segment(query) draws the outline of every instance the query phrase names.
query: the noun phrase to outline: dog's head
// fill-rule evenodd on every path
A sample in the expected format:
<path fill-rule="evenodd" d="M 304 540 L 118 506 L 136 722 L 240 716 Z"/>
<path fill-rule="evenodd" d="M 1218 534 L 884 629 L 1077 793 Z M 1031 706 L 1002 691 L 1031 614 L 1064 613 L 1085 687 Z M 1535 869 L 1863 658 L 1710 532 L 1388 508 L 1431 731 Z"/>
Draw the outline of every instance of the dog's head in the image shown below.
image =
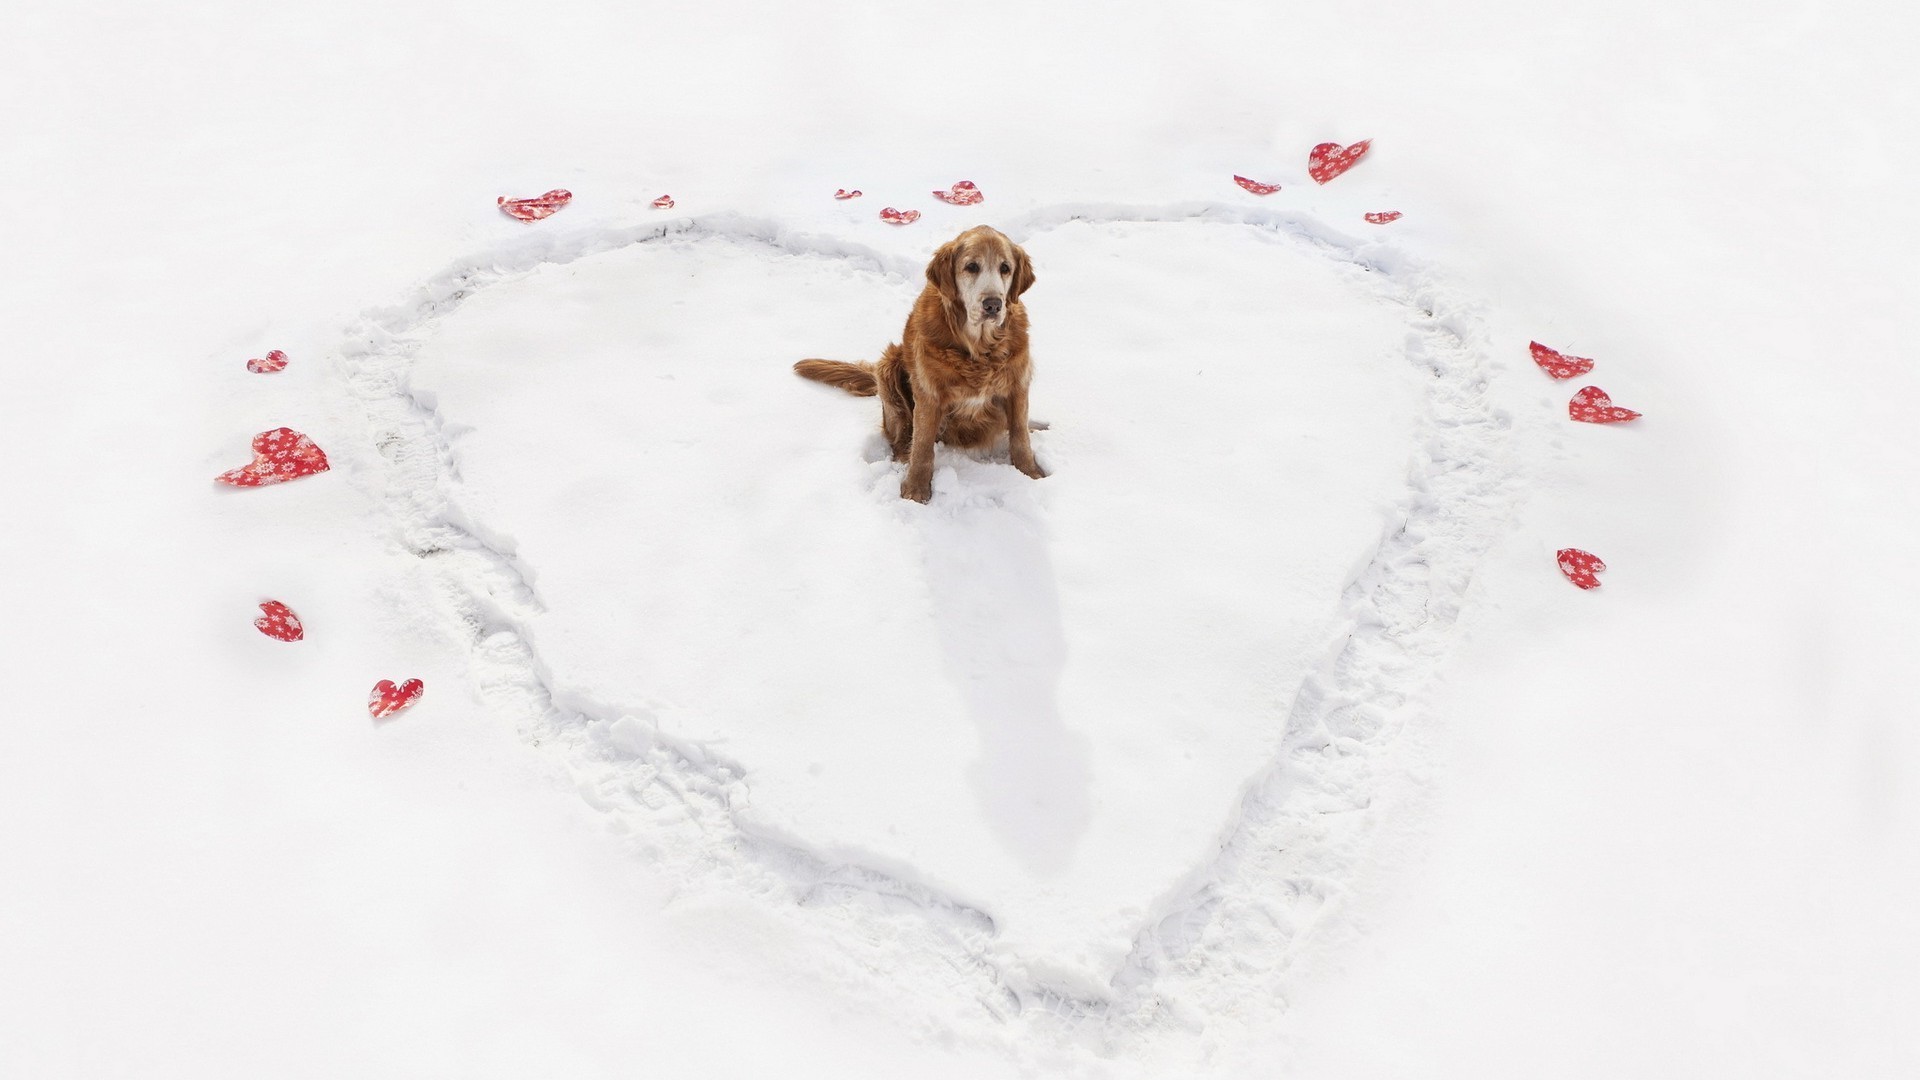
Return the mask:
<path fill-rule="evenodd" d="M 956 329 L 995 330 L 1005 325 L 1009 307 L 1034 283 L 1034 274 L 1026 253 L 997 230 L 982 225 L 964 232 L 938 249 L 927 267 L 927 279 L 939 292 Z"/>

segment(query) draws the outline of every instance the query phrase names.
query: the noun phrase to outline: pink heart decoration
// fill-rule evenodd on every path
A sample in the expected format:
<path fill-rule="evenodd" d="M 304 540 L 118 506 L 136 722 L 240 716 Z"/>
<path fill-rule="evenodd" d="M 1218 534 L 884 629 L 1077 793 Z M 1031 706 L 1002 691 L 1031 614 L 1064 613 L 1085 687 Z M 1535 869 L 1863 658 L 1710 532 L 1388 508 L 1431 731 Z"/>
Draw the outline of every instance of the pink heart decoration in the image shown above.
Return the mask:
<path fill-rule="evenodd" d="M 563 189 L 554 189 L 536 197 L 517 199 L 509 199 L 503 196 L 497 198 L 497 205 L 508 215 L 525 222 L 532 222 L 549 216 L 570 202 L 573 194 Z"/>
<path fill-rule="evenodd" d="M 1591 371 L 1595 363 L 1591 359 L 1569 356 L 1536 342 L 1530 342 L 1530 350 L 1535 363 L 1556 379 L 1568 379 Z"/>
<path fill-rule="evenodd" d="M 1589 386 L 1578 391 L 1569 402 L 1569 414 L 1573 420 L 1600 424 L 1630 421 L 1638 418 L 1643 414 L 1627 409 L 1613 406 L 1609 395 L 1599 387 Z"/>
<path fill-rule="evenodd" d="M 675 204 L 674 199 L 669 195 L 663 194 L 663 195 L 651 201 L 651 207 L 658 209 L 663 209 L 672 208 Z"/>
<path fill-rule="evenodd" d="M 973 205 L 983 202 L 984 196 L 972 181 L 963 180 L 954 183 L 951 191 L 932 191 L 933 196 L 952 205 Z"/>
<path fill-rule="evenodd" d="M 368 700 L 368 710 L 374 719 L 382 719 L 393 715 L 409 707 L 424 694 L 424 683 L 418 679 L 409 679 L 397 686 L 390 680 L 382 679 L 373 687 Z"/>
<path fill-rule="evenodd" d="M 325 453 L 305 435 L 284 426 L 255 436 L 250 444 L 255 458 L 248 464 L 221 474 L 215 478 L 216 482 L 239 487 L 253 487 L 275 484 L 329 470 L 329 465 Z"/>
<path fill-rule="evenodd" d="M 1595 555 L 1578 549 L 1567 548 L 1557 551 L 1558 565 L 1562 573 L 1574 584 L 1584 590 L 1599 588 L 1601 583 L 1595 575 L 1599 572 L 1606 570 L 1606 564 Z"/>
<path fill-rule="evenodd" d="M 911 223 L 919 219 L 921 212 L 914 210 L 897 210 L 891 207 L 886 207 L 879 214 L 880 219 L 886 222 L 897 225 L 903 225 Z"/>
<path fill-rule="evenodd" d="M 248 371 L 256 373 L 272 373 L 284 370 L 288 363 L 288 359 L 285 353 L 279 350 L 272 350 L 263 358 L 254 358 L 247 361 L 246 367 Z"/>
<path fill-rule="evenodd" d="M 1368 152 L 1371 140 L 1363 140 L 1344 148 L 1336 143 L 1324 143 L 1316 145 L 1310 153 L 1308 172 L 1312 179 L 1323 185 L 1348 170 Z"/>
<path fill-rule="evenodd" d="M 289 642 L 301 640 L 304 636 L 303 626 L 297 615 L 283 603 L 276 601 L 267 601 L 259 604 L 264 614 L 254 620 L 255 627 L 262 633 L 277 640 Z"/>
<path fill-rule="evenodd" d="M 863 193 L 859 190 L 837 189 L 835 193 L 834 198 L 838 200 L 847 200 L 860 197 Z"/>
<path fill-rule="evenodd" d="M 1364 218 L 1367 222 L 1378 225 L 1389 223 L 1398 219 L 1403 216 L 1402 212 L 1396 211 L 1386 211 L 1384 212 L 1369 212 L 1364 214 Z"/>
<path fill-rule="evenodd" d="M 1256 195 L 1269 195 L 1281 190 L 1281 185 L 1261 183 L 1236 174 L 1232 179 L 1242 188 Z"/>

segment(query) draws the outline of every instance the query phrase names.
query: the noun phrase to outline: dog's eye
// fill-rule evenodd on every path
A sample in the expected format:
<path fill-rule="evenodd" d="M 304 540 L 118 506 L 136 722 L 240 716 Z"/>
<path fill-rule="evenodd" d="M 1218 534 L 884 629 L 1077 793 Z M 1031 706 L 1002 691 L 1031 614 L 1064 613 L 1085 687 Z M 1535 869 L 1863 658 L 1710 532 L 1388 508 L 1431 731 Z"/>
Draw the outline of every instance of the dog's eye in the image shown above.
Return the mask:
<path fill-rule="evenodd" d="M 1000 266 L 999 270 L 1000 274 L 1005 275 L 1010 274 L 1010 266 L 1006 263 L 1003 262 Z"/>
<path fill-rule="evenodd" d="M 980 269 L 978 262 L 969 262 L 964 268 L 967 273 L 978 273 Z"/>

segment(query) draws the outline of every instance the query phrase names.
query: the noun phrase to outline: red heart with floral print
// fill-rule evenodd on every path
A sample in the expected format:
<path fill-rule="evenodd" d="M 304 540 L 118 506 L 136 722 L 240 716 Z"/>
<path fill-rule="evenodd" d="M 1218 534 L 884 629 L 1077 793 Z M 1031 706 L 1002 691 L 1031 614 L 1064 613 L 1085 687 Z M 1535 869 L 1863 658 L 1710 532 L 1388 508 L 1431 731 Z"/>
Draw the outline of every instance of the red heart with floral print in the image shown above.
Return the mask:
<path fill-rule="evenodd" d="M 1560 570 L 1572 583 L 1584 590 L 1599 588 L 1601 583 L 1596 576 L 1598 572 L 1606 570 L 1606 564 L 1595 555 L 1578 549 L 1560 549 L 1556 556 Z"/>
<path fill-rule="evenodd" d="M 860 197 L 863 193 L 859 190 L 837 189 L 835 193 L 834 198 L 838 200 L 847 200 Z"/>
<path fill-rule="evenodd" d="M 1613 406 L 1609 394 L 1595 386 L 1588 386 L 1578 391 L 1569 402 L 1569 414 L 1573 420 L 1600 424 L 1624 422 L 1639 418 L 1643 414 L 1627 409 Z"/>
<path fill-rule="evenodd" d="M 368 699 L 368 710 L 374 719 L 382 719 L 393 715 L 409 707 L 424 694 L 424 683 L 418 679 L 409 679 L 397 686 L 390 680 L 384 679 L 375 684 Z"/>
<path fill-rule="evenodd" d="M 674 207 L 675 201 L 670 194 L 663 194 L 663 195 L 651 201 L 650 205 L 654 208 L 659 209 L 665 209 Z"/>
<path fill-rule="evenodd" d="M 278 601 L 267 601 L 259 604 L 264 614 L 254 620 L 255 627 L 262 633 L 277 640 L 290 642 L 304 639 L 303 625 L 295 613 L 283 603 Z"/>
<path fill-rule="evenodd" d="M 1316 145 L 1310 153 L 1308 172 L 1314 181 L 1323 185 L 1348 170 L 1368 152 L 1371 140 L 1364 140 L 1343 148 L 1340 144 L 1328 142 Z"/>
<path fill-rule="evenodd" d="M 1590 359 L 1564 355 L 1553 349 L 1536 342 L 1530 342 L 1530 349 L 1534 362 L 1556 379 L 1568 379 L 1592 370 L 1595 362 Z"/>
<path fill-rule="evenodd" d="M 305 435 L 285 426 L 255 435 L 251 444 L 255 459 L 248 464 L 221 474 L 215 478 L 216 482 L 239 487 L 249 487 L 271 485 L 329 470 L 329 465 L 325 453 Z"/>
<path fill-rule="evenodd" d="M 880 212 L 879 216 L 882 220 L 892 224 L 903 225 L 911 223 L 919 219 L 921 212 L 914 210 L 897 210 L 891 207 L 886 207 Z"/>
<path fill-rule="evenodd" d="M 984 201 L 984 196 L 972 181 L 964 180 L 955 183 L 950 191 L 932 191 L 933 196 L 945 202 L 955 205 L 973 205 Z"/>
<path fill-rule="evenodd" d="M 1368 212 L 1364 214 L 1364 219 L 1368 222 L 1376 225 L 1389 223 L 1398 219 L 1403 216 L 1402 212 L 1396 211 L 1386 211 L 1384 212 Z"/>
<path fill-rule="evenodd" d="M 534 198 L 510 199 L 502 196 L 497 199 L 497 204 L 508 215 L 525 222 L 532 222 L 549 216 L 570 202 L 573 194 L 563 189 L 554 189 Z"/>
<path fill-rule="evenodd" d="M 279 350 L 272 350 L 263 358 L 248 359 L 246 366 L 248 371 L 256 373 L 272 373 L 284 370 L 288 363 L 288 359 L 285 353 Z"/>
<path fill-rule="evenodd" d="M 1237 174 L 1232 179 L 1242 188 L 1256 195 L 1268 195 L 1281 190 L 1281 185 L 1261 183 Z"/>

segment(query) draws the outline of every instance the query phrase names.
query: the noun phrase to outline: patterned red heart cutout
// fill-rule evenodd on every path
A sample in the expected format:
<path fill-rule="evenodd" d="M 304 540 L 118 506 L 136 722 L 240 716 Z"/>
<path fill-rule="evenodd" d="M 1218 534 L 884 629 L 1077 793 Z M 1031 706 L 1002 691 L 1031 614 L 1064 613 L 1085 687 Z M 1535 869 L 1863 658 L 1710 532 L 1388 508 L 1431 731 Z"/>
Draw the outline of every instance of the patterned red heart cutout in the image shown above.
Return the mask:
<path fill-rule="evenodd" d="M 1573 583 L 1585 591 L 1597 588 L 1602 584 L 1595 575 L 1599 572 L 1606 570 L 1606 565 L 1596 555 L 1577 549 L 1568 548 L 1559 550 L 1556 555 L 1560 571 Z"/>
<path fill-rule="evenodd" d="M 573 194 L 563 189 L 554 189 L 536 197 L 517 199 L 509 199 L 503 196 L 497 198 L 497 204 L 508 215 L 525 222 L 532 222 L 549 216 L 570 202 Z"/>
<path fill-rule="evenodd" d="M 1369 212 L 1364 214 L 1364 218 L 1367 222 L 1378 225 L 1392 222 L 1403 216 L 1402 212 L 1396 211 L 1387 211 L 1383 212 Z"/>
<path fill-rule="evenodd" d="M 1536 342 L 1530 342 L 1530 350 L 1535 363 L 1556 379 L 1568 379 L 1592 370 L 1594 363 L 1591 359 L 1569 356 Z"/>
<path fill-rule="evenodd" d="M 329 470 L 329 465 L 325 453 L 305 435 L 284 426 L 255 436 L 250 444 L 255 456 L 249 464 L 221 474 L 215 478 L 217 482 L 239 487 L 251 487 L 275 484 Z"/>
<path fill-rule="evenodd" d="M 860 197 L 863 193 L 859 190 L 837 189 L 835 193 L 834 198 L 838 200 L 847 200 Z"/>
<path fill-rule="evenodd" d="M 302 640 L 304 636 L 303 626 L 297 615 L 283 603 L 276 601 L 267 601 L 259 604 L 264 614 L 254 620 L 255 627 L 262 633 L 277 640 L 289 642 Z"/>
<path fill-rule="evenodd" d="M 892 224 L 903 225 L 917 221 L 921 215 L 919 211 L 913 210 L 897 210 L 891 207 L 885 207 L 879 214 L 880 219 Z"/>
<path fill-rule="evenodd" d="M 424 683 L 418 679 L 409 679 L 397 686 L 390 680 L 382 679 L 373 687 L 368 700 L 368 710 L 375 719 L 382 719 L 393 715 L 409 707 L 424 694 Z"/>
<path fill-rule="evenodd" d="M 675 204 L 675 200 L 669 195 L 663 195 L 653 200 L 650 205 L 654 208 L 661 209 L 672 208 Z"/>
<path fill-rule="evenodd" d="M 1601 389 L 1595 386 L 1588 386 L 1578 391 L 1569 402 L 1569 414 L 1573 420 L 1594 423 L 1615 423 L 1629 421 L 1639 418 L 1642 414 L 1628 409 L 1613 406 L 1610 397 Z"/>
<path fill-rule="evenodd" d="M 288 363 L 288 359 L 285 353 L 279 350 L 272 350 L 263 358 L 248 359 L 246 366 L 248 371 L 256 373 L 272 373 L 284 370 Z"/>
<path fill-rule="evenodd" d="M 1310 153 L 1308 172 L 1314 181 L 1323 185 L 1348 170 L 1368 152 L 1371 140 L 1363 140 L 1343 148 L 1340 144 L 1328 142 L 1316 145 Z"/>
<path fill-rule="evenodd" d="M 1280 184 L 1266 184 L 1235 174 L 1232 179 L 1244 189 L 1256 195 L 1269 195 L 1282 189 Z"/>
<path fill-rule="evenodd" d="M 933 196 L 945 202 L 955 205 L 973 205 L 983 202 L 984 196 L 972 181 L 963 180 L 955 183 L 950 191 L 932 191 Z"/>

